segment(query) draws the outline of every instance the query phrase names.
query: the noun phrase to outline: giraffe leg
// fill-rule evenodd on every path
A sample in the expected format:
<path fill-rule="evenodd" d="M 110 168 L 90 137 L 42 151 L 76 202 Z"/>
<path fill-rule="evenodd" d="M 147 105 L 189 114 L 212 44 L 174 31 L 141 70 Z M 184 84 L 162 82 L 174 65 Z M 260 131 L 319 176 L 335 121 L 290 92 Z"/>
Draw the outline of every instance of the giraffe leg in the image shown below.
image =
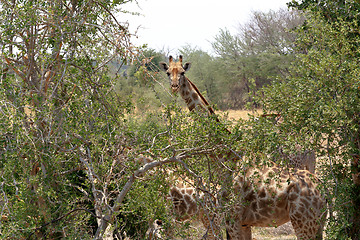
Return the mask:
<path fill-rule="evenodd" d="M 220 225 L 219 217 L 218 216 L 209 214 L 209 216 L 203 213 L 201 213 L 200 216 L 202 222 L 206 230 L 205 239 L 209 240 L 218 239 L 222 239 L 222 237 L 219 237 L 221 232 L 219 227 Z"/>
<path fill-rule="evenodd" d="M 322 240 L 322 234 L 325 218 L 320 218 L 321 213 L 319 209 L 309 208 L 304 208 L 300 207 L 295 209 L 290 208 L 290 219 L 296 234 L 297 239 L 306 240 Z"/>
<path fill-rule="evenodd" d="M 242 224 L 238 222 L 234 222 L 230 224 L 231 223 L 227 222 L 227 239 L 236 240 L 253 240 L 252 236 L 251 227 L 252 226 L 244 225 L 240 225 Z"/>

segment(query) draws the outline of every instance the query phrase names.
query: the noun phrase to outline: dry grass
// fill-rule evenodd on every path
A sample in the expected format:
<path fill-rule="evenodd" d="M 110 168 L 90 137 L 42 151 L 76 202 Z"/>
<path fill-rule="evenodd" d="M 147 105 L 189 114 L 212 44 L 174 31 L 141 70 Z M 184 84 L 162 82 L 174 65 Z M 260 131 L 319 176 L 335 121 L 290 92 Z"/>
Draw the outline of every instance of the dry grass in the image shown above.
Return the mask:
<path fill-rule="evenodd" d="M 218 114 L 223 115 L 227 115 L 229 120 L 235 120 L 235 121 L 240 119 L 247 120 L 249 119 L 249 115 L 259 116 L 264 112 L 260 109 L 255 109 L 257 110 L 248 111 L 250 110 L 233 110 L 221 111 L 217 111 Z"/>

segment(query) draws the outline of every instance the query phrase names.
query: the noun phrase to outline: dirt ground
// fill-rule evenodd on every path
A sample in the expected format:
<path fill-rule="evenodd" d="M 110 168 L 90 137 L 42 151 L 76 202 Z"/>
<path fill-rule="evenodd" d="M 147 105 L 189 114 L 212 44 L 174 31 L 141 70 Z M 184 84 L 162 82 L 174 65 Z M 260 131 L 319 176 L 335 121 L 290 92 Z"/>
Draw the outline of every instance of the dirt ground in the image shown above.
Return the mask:
<path fill-rule="evenodd" d="M 282 225 L 276 228 L 274 227 L 253 227 L 252 230 L 252 235 L 253 239 L 260 240 L 296 240 L 296 236 L 295 236 L 293 228 L 290 222 L 287 223 Z M 192 236 L 197 238 L 195 239 L 202 239 L 202 237 L 206 231 L 203 227 L 203 226 L 200 222 L 196 222 L 193 226 L 198 231 Z M 225 232 L 223 238 L 226 239 Z M 181 239 L 176 239 L 179 240 Z"/>
<path fill-rule="evenodd" d="M 253 237 L 257 240 L 296 240 L 296 236 L 294 235 L 294 231 L 292 226 L 290 222 L 287 223 L 282 225 L 276 228 L 272 227 L 256 228 L 253 229 Z"/>

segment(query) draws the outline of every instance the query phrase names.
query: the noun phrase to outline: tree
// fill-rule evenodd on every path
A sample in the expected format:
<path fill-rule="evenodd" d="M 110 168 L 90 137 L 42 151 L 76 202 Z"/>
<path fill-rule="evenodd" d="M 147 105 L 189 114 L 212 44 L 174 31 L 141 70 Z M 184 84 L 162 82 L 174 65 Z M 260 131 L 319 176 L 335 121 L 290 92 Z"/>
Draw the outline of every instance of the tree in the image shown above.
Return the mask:
<path fill-rule="evenodd" d="M 338 0 L 334 1 L 328 0 L 294 0 L 290 2 L 289 1 L 288 6 L 292 8 L 304 11 L 309 11 L 320 14 L 326 21 L 330 22 L 336 22 L 340 16 L 344 21 L 350 22 L 354 21 L 359 21 L 358 15 L 360 7 L 360 3 L 357 1 L 350 1 Z"/>
<path fill-rule="evenodd" d="M 150 220 L 169 218 L 166 203 L 168 188 L 166 176 L 162 168 L 155 169 L 162 174 L 145 175 L 149 171 L 167 164 L 186 166 L 183 155 L 176 154 L 176 147 L 167 147 L 172 140 L 172 128 L 177 128 L 170 116 L 170 108 L 158 114 L 136 117 L 132 113 L 133 106 L 128 96 L 120 95 L 115 90 L 117 75 L 110 71 L 112 61 L 132 62 L 139 54 L 138 49 L 131 44 L 129 31 L 126 24 L 120 24 L 114 15 L 127 1 L 0 1 L 1 29 L 0 136 L 0 238 L 21 238 L 34 239 L 47 238 L 120 239 L 124 230 L 132 238 L 143 239 Z M 154 162 L 144 164 L 137 160 L 141 153 L 154 156 Z M 146 69 L 150 56 L 142 58 L 141 66 Z"/>
<path fill-rule="evenodd" d="M 122 188 L 128 180 L 120 175 L 118 182 L 113 179 L 128 167 L 122 162 L 126 153 L 126 128 L 124 124 L 124 115 L 129 109 L 130 103 L 113 91 L 114 82 L 109 73 L 107 65 L 112 59 L 119 56 L 125 61 L 137 53 L 130 41 L 130 35 L 126 24 L 120 24 L 114 15 L 126 1 L 44 1 L 0 1 L 1 37 L 0 127 L 0 169 L 1 175 L 0 196 L 0 236 L 6 238 L 54 238 L 62 236 L 82 238 L 112 236 L 113 229 L 106 228 L 114 222 L 113 218 L 118 214 L 123 195 L 112 192 Z M 110 200 L 117 210 L 109 215 Z"/>
<path fill-rule="evenodd" d="M 229 95 L 228 97 L 231 107 L 240 108 L 244 106 L 247 102 L 251 102 L 255 91 L 259 89 L 263 86 L 270 83 L 270 79 L 276 76 L 287 74 L 287 69 L 294 56 L 291 51 L 294 46 L 295 33 L 289 31 L 300 25 L 304 18 L 296 11 L 280 10 L 276 12 L 270 11 L 266 13 L 260 12 L 253 12 L 249 22 L 239 26 L 237 34 L 233 35 L 226 29 L 221 30 L 212 44 L 216 54 L 221 58 L 222 66 L 227 74 L 225 78 L 229 83 Z"/>
<path fill-rule="evenodd" d="M 330 211 L 337 211 L 337 215 L 330 219 L 328 231 L 333 239 L 359 239 L 360 209 L 359 155 L 360 151 L 359 130 L 360 109 L 359 80 L 359 50 L 353 47 L 359 44 L 358 38 L 348 38 L 349 34 L 358 32 L 358 25 L 356 21 L 345 21 L 340 18 L 333 22 L 326 21 L 318 14 L 309 14 L 306 23 L 306 27 L 299 31 L 299 39 L 296 43 L 302 53 L 297 55 L 297 59 L 291 68 L 289 76 L 264 89 L 263 102 L 264 112 L 275 112 L 281 114 L 283 122 L 280 126 L 281 137 L 289 141 L 299 141 L 308 140 L 307 144 L 318 150 L 318 155 L 327 159 L 320 171 L 327 189 L 326 195 L 334 196 L 335 205 L 330 205 Z"/>

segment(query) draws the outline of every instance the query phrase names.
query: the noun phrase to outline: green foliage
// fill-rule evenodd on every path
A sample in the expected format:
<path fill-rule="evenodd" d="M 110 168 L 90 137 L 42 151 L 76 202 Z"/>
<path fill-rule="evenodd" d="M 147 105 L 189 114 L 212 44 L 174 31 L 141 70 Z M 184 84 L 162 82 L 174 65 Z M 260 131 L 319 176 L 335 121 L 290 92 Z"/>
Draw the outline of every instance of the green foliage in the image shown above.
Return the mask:
<path fill-rule="evenodd" d="M 360 101 L 359 94 L 359 67 L 358 50 L 354 51 L 354 46 L 358 45 L 360 39 L 349 39 L 347 35 L 359 28 L 356 22 L 349 22 L 339 19 L 334 23 L 329 24 L 316 14 L 308 16 L 306 31 L 300 32 L 297 44 L 304 54 L 297 54 L 297 62 L 292 66 L 289 77 L 283 79 L 264 89 L 262 103 L 265 111 L 281 113 L 283 120 L 280 130 L 283 136 L 289 138 L 295 134 L 309 141 L 313 148 L 318 149 L 318 154 L 324 158 L 325 164 L 322 168 L 321 173 L 329 193 L 336 197 L 332 211 L 338 211 L 337 216 L 330 220 L 328 231 L 334 239 L 339 239 L 337 234 L 341 228 L 341 236 L 350 236 L 349 227 L 353 224 L 351 218 L 356 208 L 351 202 L 356 192 L 352 191 L 352 169 L 348 163 L 352 161 L 353 156 L 359 154 L 358 147 L 353 144 L 359 139 L 358 122 Z"/>
<path fill-rule="evenodd" d="M 0 126 L 0 142 L 1 146 L 0 165 L 1 178 L 0 197 L 0 238 L 24 238 L 33 239 L 62 237 L 75 238 L 91 238 L 98 227 L 96 215 L 101 214 L 101 203 L 98 202 L 96 189 L 115 190 L 126 180 L 110 181 L 109 176 L 119 174 L 123 167 L 115 161 L 124 150 L 126 132 L 123 117 L 132 109 L 128 99 L 118 96 L 113 90 L 114 81 L 110 76 L 106 64 L 114 53 L 124 59 L 132 56 L 126 55 L 130 32 L 113 19 L 112 12 L 122 2 L 112 3 L 105 1 L 65 1 L 61 2 L 43 1 L 4 1 L 0 6 L 2 36 L 0 42 L 2 55 L 1 62 L 0 99 L 1 103 Z M 96 173 L 96 182 L 89 174 L 90 169 Z M 115 42 L 119 37 L 122 41 Z M 102 186 L 103 182 L 109 185 Z"/>
<path fill-rule="evenodd" d="M 359 16 L 360 2 L 353 0 L 347 1 L 335 0 L 337 1 L 327 0 L 294 0 L 290 2 L 289 1 L 288 6 L 290 7 L 305 11 L 310 11 L 316 14 L 320 14 L 326 21 L 330 22 L 337 22 L 340 17 L 343 21 L 347 21 L 351 22 L 355 20 L 358 24 Z"/>
<path fill-rule="evenodd" d="M 120 95 L 131 96 L 132 102 L 139 113 L 144 113 L 147 111 L 157 111 L 162 108 L 163 108 L 173 100 L 168 90 L 167 80 L 164 75 L 160 71 L 159 66 L 159 62 L 165 60 L 165 56 L 161 53 L 157 52 L 152 49 L 142 48 L 140 52 L 136 57 L 132 63 L 116 70 L 112 69 L 112 72 L 122 70 L 122 74 L 118 75 L 117 73 L 114 74 L 116 78 L 116 92 Z"/>

